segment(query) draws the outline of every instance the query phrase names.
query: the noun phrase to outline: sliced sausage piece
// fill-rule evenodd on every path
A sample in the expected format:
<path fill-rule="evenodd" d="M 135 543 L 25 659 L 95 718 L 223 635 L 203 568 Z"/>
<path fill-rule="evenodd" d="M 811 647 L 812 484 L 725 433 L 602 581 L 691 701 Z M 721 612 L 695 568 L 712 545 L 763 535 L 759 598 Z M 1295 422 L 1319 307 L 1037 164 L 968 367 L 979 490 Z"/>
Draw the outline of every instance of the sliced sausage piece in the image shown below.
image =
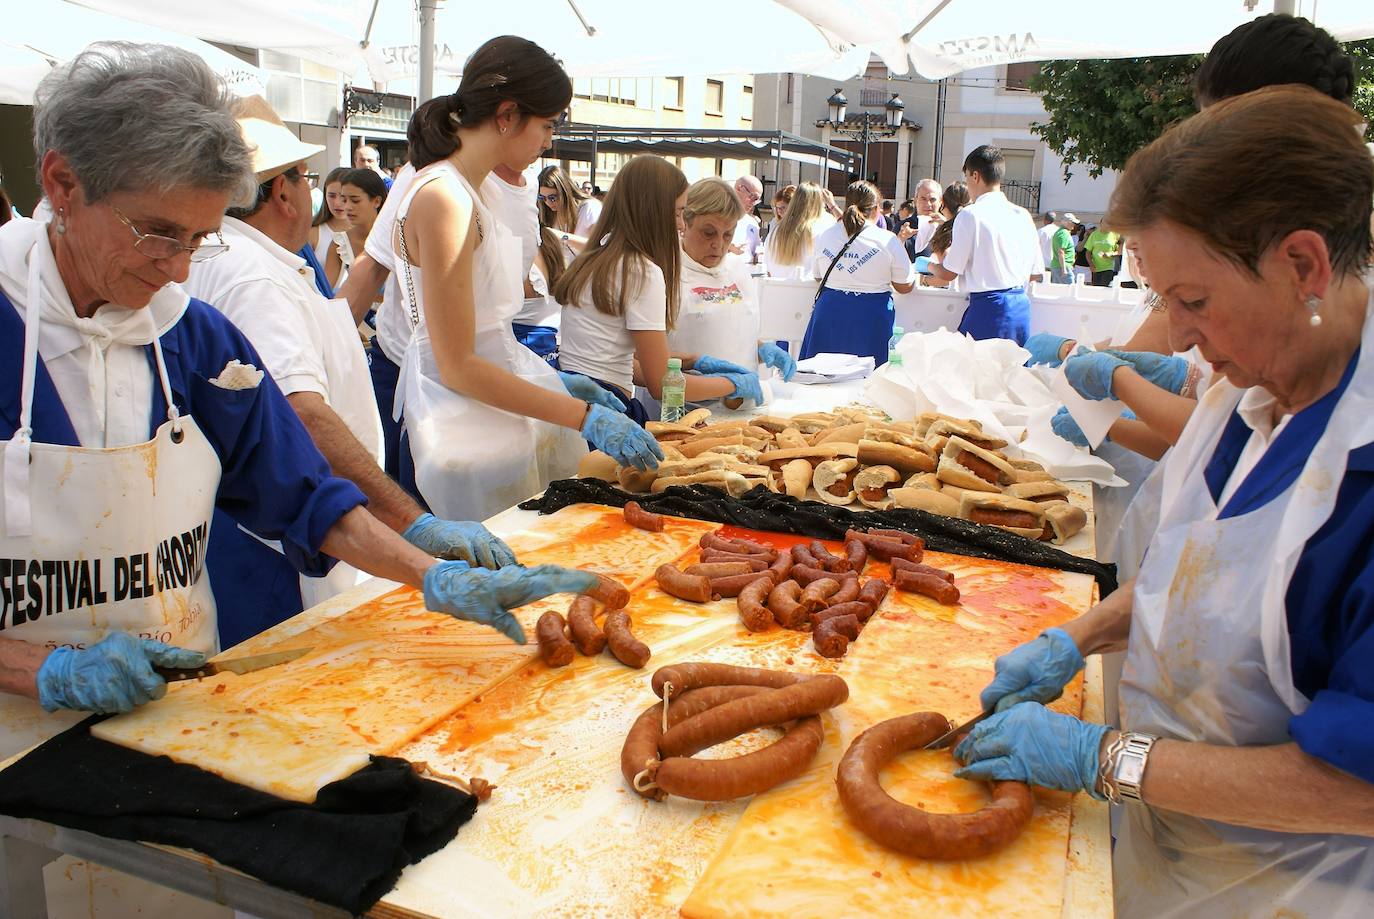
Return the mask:
<path fill-rule="evenodd" d="M 756 570 L 750 564 L 741 562 L 705 562 L 692 565 L 684 569 L 684 573 L 690 576 L 699 575 L 709 579 L 750 573 Z"/>
<path fill-rule="evenodd" d="M 582 595 L 575 598 L 569 609 L 567 620 L 573 643 L 579 652 L 586 656 L 593 656 L 605 649 L 606 638 L 602 630 L 595 622 L 595 601 L 590 597 Z"/>
<path fill-rule="evenodd" d="M 623 609 L 629 602 L 629 590 L 613 579 L 597 573 L 598 583 L 585 593 L 599 602 L 608 610 Z"/>
<path fill-rule="evenodd" d="M 637 669 L 644 667 L 650 659 L 651 653 L 647 645 L 637 639 L 632 633 L 630 616 L 621 609 L 607 614 L 604 625 L 604 630 L 608 645 L 613 655 L 620 661 L 630 667 Z"/>
<path fill-rule="evenodd" d="M 955 582 L 955 576 L 952 572 L 922 563 L 908 561 L 904 559 L 893 559 L 891 563 L 894 572 L 902 570 L 931 575 L 941 578 L 951 583 Z"/>
<path fill-rule="evenodd" d="M 625 521 L 630 525 L 636 528 L 652 532 L 662 532 L 664 528 L 664 519 L 661 515 L 647 511 L 637 501 L 629 501 L 624 505 L 623 514 Z"/>
<path fill-rule="evenodd" d="M 783 628 L 790 629 L 803 628 L 808 612 L 801 607 L 802 586 L 795 581 L 788 580 L 773 588 L 769 595 L 767 605 L 774 618 Z"/>
<path fill-rule="evenodd" d="M 712 578 L 710 581 L 713 597 L 730 598 L 738 597 L 741 591 L 758 580 L 763 580 L 767 582 L 770 590 L 773 583 L 773 577 L 771 572 L 747 572 L 743 574 L 724 577 Z"/>
<path fill-rule="evenodd" d="M 668 564 L 663 564 L 655 572 L 655 581 L 662 591 L 680 599 L 700 603 L 709 602 L 712 598 L 710 580 L 703 575 L 689 575 Z"/>
<path fill-rule="evenodd" d="M 937 576 L 915 572 L 898 570 L 894 574 L 893 583 L 896 588 L 904 591 L 918 593 L 931 598 L 942 604 L 953 605 L 959 602 L 960 592 L 955 585 Z"/>
<path fill-rule="evenodd" d="M 737 601 L 741 620 L 748 630 L 754 632 L 764 631 L 771 627 L 775 620 L 766 603 L 769 594 L 773 587 L 772 578 L 760 576 L 739 591 Z"/>
<path fill-rule="evenodd" d="M 862 541 L 855 539 L 846 539 L 845 544 L 846 555 L 851 570 L 861 573 L 867 562 L 868 552 L 867 548 Z"/>
<path fill-rule="evenodd" d="M 549 610 L 542 615 L 536 624 L 536 633 L 541 656 L 550 667 L 561 667 L 571 663 L 574 657 L 574 647 L 564 634 L 565 620 L 557 611 Z"/>
<path fill-rule="evenodd" d="M 850 642 L 848 638 L 826 621 L 821 623 L 813 632 L 813 644 L 818 654 L 824 657 L 833 659 L 842 657 L 846 654 Z"/>
<path fill-rule="evenodd" d="M 852 569 L 847 558 L 834 555 L 819 541 L 813 541 L 808 547 L 812 556 L 816 559 L 820 567 L 829 572 L 846 572 Z"/>

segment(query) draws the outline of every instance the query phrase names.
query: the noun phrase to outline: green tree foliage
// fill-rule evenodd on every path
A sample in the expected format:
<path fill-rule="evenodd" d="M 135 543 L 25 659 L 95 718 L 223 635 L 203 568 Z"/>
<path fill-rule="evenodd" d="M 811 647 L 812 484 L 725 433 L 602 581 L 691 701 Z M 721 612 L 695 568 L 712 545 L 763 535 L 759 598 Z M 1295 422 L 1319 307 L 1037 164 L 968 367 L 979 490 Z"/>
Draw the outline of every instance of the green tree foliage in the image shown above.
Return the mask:
<path fill-rule="evenodd" d="M 1108 60 L 1054 61 L 1043 64 L 1040 72 L 1029 80 L 1029 89 L 1042 94 L 1043 103 L 1050 116 L 1048 122 L 1032 124 L 1032 129 L 1063 159 L 1065 179 L 1071 177 L 1073 165 L 1084 164 L 1093 178 L 1106 169 L 1121 170 L 1131 155 L 1160 135 L 1172 123 L 1195 113 L 1190 81 L 1203 56 L 1199 55 L 1179 56 Z M 1374 141 L 1374 39 L 1345 44 L 1345 49 L 1355 60 L 1357 83 L 1354 105 L 1371 125 L 1366 138 Z"/>

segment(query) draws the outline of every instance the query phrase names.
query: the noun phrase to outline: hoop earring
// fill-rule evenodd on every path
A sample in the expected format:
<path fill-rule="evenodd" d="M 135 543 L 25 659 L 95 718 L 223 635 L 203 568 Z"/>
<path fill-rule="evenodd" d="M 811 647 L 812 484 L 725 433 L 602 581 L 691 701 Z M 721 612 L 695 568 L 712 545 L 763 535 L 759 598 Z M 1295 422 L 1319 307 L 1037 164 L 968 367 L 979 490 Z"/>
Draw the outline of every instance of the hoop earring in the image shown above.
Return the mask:
<path fill-rule="evenodd" d="M 1305 304 L 1310 312 L 1309 325 L 1314 328 L 1322 325 L 1322 319 L 1318 311 L 1322 301 L 1317 295 L 1310 295 L 1305 299 Z"/>

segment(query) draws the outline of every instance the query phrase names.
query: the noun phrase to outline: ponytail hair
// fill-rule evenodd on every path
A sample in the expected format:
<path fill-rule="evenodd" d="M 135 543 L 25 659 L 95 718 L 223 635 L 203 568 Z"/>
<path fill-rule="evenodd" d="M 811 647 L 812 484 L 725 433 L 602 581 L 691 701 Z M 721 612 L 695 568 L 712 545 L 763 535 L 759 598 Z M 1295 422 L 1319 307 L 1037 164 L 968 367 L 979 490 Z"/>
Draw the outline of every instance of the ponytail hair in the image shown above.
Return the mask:
<path fill-rule="evenodd" d="M 1214 44 L 1192 79 L 1195 103 L 1201 108 L 1221 100 L 1271 85 L 1304 84 L 1347 105 L 1351 104 L 1356 82 L 1354 62 L 1332 35 L 1306 19 L 1274 12 L 1242 24 Z"/>
<path fill-rule="evenodd" d="M 856 235 L 868 220 L 869 215 L 879 206 L 881 199 L 878 189 L 871 182 L 859 180 L 849 184 L 846 190 L 845 201 L 846 206 L 842 218 L 842 222 L 847 233 L 851 236 Z"/>
<path fill-rule="evenodd" d="M 460 146 L 459 129 L 476 127 L 494 117 L 503 102 L 514 102 L 522 118 L 555 116 L 565 111 L 572 98 L 572 82 L 558 61 L 535 43 L 515 36 L 501 36 L 485 42 L 466 62 L 460 86 L 453 94 L 425 101 L 413 114 L 407 129 L 411 165 L 417 170 L 452 155 Z"/>

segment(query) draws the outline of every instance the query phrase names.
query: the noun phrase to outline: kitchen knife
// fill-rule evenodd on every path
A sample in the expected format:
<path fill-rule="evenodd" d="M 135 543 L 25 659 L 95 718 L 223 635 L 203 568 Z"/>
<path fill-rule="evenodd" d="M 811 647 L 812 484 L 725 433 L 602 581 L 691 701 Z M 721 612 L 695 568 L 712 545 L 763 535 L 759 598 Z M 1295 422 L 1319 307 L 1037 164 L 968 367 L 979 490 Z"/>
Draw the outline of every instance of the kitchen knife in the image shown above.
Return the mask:
<path fill-rule="evenodd" d="M 293 649 L 245 657 L 209 662 L 198 668 L 176 668 L 155 666 L 153 670 L 169 682 L 203 678 L 225 672 L 232 672 L 241 675 L 295 660 L 310 652 L 314 648 L 297 648 Z"/>
<path fill-rule="evenodd" d="M 955 727 L 926 745 L 923 749 L 930 750 L 937 750 L 944 749 L 954 744 L 956 738 L 969 730 L 977 724 L 985 720 L 994 714 L 996 710 L 987 710 L 961 725 Z"/>

